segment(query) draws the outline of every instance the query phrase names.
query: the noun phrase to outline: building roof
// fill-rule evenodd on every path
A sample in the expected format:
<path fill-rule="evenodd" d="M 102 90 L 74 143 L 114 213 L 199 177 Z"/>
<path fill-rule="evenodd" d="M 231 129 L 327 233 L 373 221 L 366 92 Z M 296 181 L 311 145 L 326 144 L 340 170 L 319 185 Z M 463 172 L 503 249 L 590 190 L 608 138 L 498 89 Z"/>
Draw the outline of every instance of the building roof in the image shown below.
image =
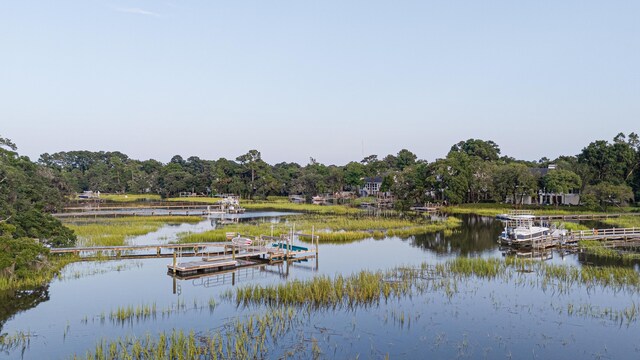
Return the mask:
<path fill-rule="evenodd" d="M 364 178 L 364 182 L 367 183 L 382 183 L 383 181 L 383 177 L 379 176 L 375 176 L 377 177 L 368 177 Z"/>
<path fill-rule="evenodd" d="M 551 169 L 547 168 L 530 168 L 530 172 L 534 175 L 541 177 L 545 176 L 549 171 Z"/>

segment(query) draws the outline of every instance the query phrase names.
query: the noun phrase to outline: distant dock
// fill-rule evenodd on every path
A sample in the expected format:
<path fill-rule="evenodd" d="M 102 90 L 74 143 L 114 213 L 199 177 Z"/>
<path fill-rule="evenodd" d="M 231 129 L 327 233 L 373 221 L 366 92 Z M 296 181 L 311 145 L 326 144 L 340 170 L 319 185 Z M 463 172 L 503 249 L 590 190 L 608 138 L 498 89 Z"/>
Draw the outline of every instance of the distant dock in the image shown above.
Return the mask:
<path fill-rule="evenodd" d="M 217 214 L 240 214 L 244 213 L 245 209 L 240 207 L 234 207 L 224 204 L 194 204 L 190 203 L 186 204 L 166 205 L 168 204 L 143 206 L 100 206 L 66 207 L 63 212 L 52 215 L 58 218 L 97 217 L 141 216 L 205 216 Z"/>

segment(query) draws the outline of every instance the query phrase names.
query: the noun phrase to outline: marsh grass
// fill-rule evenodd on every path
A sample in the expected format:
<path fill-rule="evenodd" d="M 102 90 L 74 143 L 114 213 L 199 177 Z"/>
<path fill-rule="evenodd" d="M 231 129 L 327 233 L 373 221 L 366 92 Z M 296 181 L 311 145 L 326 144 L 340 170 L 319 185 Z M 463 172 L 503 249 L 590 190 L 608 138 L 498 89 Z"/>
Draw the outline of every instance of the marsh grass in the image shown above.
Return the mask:
<path fill-rule="evenodd" d="M 574 231 L 586 230 L 590 230 L 591 228 L 581 224 L 572 222 L 567 222 L 557 221 L 551 223 L 554 225 L 558 228 L 563 228 L 567 230 Z"/>
<path fill-rule="evenodd" d="M 504 214 L 514 209 L 514 207 L 503 204 L 462 204 L 462 205 L 443 207 L 442 210 L 447 213 L 452 214 L 473 214 L 494 217 L 497 215 Z M 595 211 L 592 209 L 580 206 L 563 207 L 537 206 L 524 206 L 520 209 L 525 209 L 532 210 L 535 215 L 563 215 L 578 214 L 582 213 L 587 214 L 594 214 L 607 213 L 600 211 Z M 614 212 L 630 212 L 634 210 L 634 208 L 627 207 L 623 208 L 616 208 Z"/>
<path fill-rule="evenodd" d="M 268 358 L 270 349 L 296 326 L 300 324 L 300 313 L 291 308 L 272 308 L 259 315 L 251 315 L 244 318 L 239 318 L 224 325 L 220 330 L 208 335 L 198 335 L 193 331 L 186 333 L 181 330 L 174 330 L 169 333 L 163 332 L 153 338 L 148 334 L 142 338 L 128 336 L 111 341 L 103 340 L 96 345 L 93 351 L 89 351 L 82 357 L 75 355 L 74 359 L 106 360 L 111 359 L 251 359 Z M 311 344 L 310 352 L 318 352 L 320 348 Z"/>
<path fill-rule="evenodd" d="M 620 260 L 623 264 L 634 261 L 640 259 L 640 253 L 623 250 L 613 247 L 608 246 L 607 242 L 603 241 L 591 240 L 583 240 L 579 242 L 579 246 L 581 250 L 588 254 L 603 258 Z"/>
<path fill-rule="evenodd" d="M 607 320 L 623 325 L 629 326 L 638 320 L 638 316 L 640 313 L 640 306 L 633 301 L 631 304 L 621 309 L 616 309 L 609 306 L 598 306 L 586 303 L 579 304 L 569 303 L 565 306 L 557 306 L 552 303 L 551 307 L 560 314 L 565 314 L 571 317 L 576 317 L 591 318 Z"/>
<path fill-rule="evenodd" d="M 304 204 L 298 204 L 287 202 L 241 202 L 241 206 L 249 210 L 265 210 L 288 211 L 323 214 L 345 215 L 346 214 L 357 214 L 362 212 L 362 210 L 344 205 L 326 205 Z"/>
<path fill-rule="evenodd" d="M 300 306 L 308 306 L 312 308 L 335 308 L 344 306 L 351 307 L 358 305 L 375 305 L 382 299 L 397 298 L 409 294 L 412 286 L 411 281 L 398 281 L 395 277 L 389 280 L 395 273 L 361 271 L 356 274 L 345 277 L 337 274 L 333 279 L 327 276 L 317 276 L 310 280 L 303 281 L 295 280 L 276 285 L 264 285 L 256 284 L 235 288 L 224 293 L 223 299 L 232 300 L 239 306 L 247 306 L 253 304 L 262 304 L 270 306 L 295 305 Z"/>
<path fill-rule="evenodd" d="M 31 289 L 43 286 L 51 281 L 56 276 L 60 273 L 60 270 L 69 264 L 80 260 L 76 255 L 63 255 L 61 256 L 50 256 L 41 268 L 37 270 L 35 269 L 28 273 L 26 277 L 21 278 L 0 276 L 0 291 L 20 289 Z"/>
<path fill-rule="evenodd" d="M 202 221 L 202 217 L 192 216 L 129 216 L 117 218 L 65 219 L 64 225 L 74 231 L 78 237 L 79 245 L 86 246 L 117 246 L 124 245 L 126 238 L 136 236 L 144 235 L 156 231 L 161 227 L 167 224 L 194 223 Z"/>
<path fill-rule="evenodd" d="M 155 319 L 159 317 L 166 318 L 174 314 L 181 313 L 191 310 L 203 310 L 208 309 L 210 313 L 214 311 L 217 305 L 215 298 L 211 297 L 206 303 L 202 303 L 195 300 L 192 304 L 188 304 L 180 300 L 176 303 L 160 309 L 155 303 L 134 305 L 120 306 L 113 310 L 108 314 L 108 318 L 114 323 L 120 325 L 128 324 L 130 325 L 143 321 Z M 102 321 L 106 315 L 102 314 L 93 318 Z"/>
<path fill-rule="evenodd" d="M 269 223 L 259 223 L 255 224 L 243 223 L 229 225 L 222 228 L 200 233 L 189 233 L 179 234 L 180 242 L 192 243 L 201 242 L 216 242 L 227 241 L 226 232 L 234 232 L 249 236 L 270 235 L 273 229 L 274 236 L 287 235 L 291 231 L 291 227 L 294 223 L 297 232 L 309 234 L 315 229 L 315 234 L 320 236 L 320 241 L 324 243 L 343 243 L 356 241 L 368 238 L 382 239 L 388 236 L 395 236 L 403 238 L 418 234 L 431 233 L 441 231 L 451 231 L 461 226 L 461 220 L 451 217 L 441 221 L 430 221 L 423 218 L 405 219 L 394 217 L 390 218 L 363 216 L 345 216 L 309 214 L 286 218 L 288 222 L 275 224 Z"/>
<path fill-rule="evenodd" d="M 604 258 L 621 260 L 624 263 L 640 259 L 640 253 L 612 247 L 605 241 L 583 241 L 585 240 L 579 242 L 579 247 L 588 254 Z M 622 216 L 618 218 L 611 218 L 602 220 L 602 223 L 615 227 L 624 228 L 640 228 L 640 216 Z"/>
<path fill-rule="evenodd" d="M 434 265 L 425 263 L 417 267 L 399 267 L 386 271 L 361 271 L 348 276 L 338 275 L 331 277 L 321 275 L 309 280 L 294 280 L 283 284 L 265 285 L 254 284 L 228 290 L 223 295 L 223 300 L 232 302 L 239 306 L 260 308 L 259 313 L 236 319 L 227 323 L 211 334 L 196 335 L 194 331 L 187 333 L 175 330 L 169 333 L 164 332 L 154 337 L 127 337 L 108 342 L 103 340 L 81 358 L 98 360 L 107 359 L 232 359 L 283 358 L 282 354 L 276 354 L 285 346 L 285 357 L 295 357 L 297 351 L 306 359 L 332 353 L 322 348 L 312 335 L 310 340 L 293 337 L 309 325 L 312 312 L 344 308 L 350 310 L 359 307 L 377 307 L 382 303 L 419 294 L 440 292 L 449 298 L 470 287 L 467 282 L 480 279 L 524 286 L 568 294 L 572 289 L 597 287 L 615 291 L 628 290 L 635 294 L 640 290 L 640 275 L 632 269 L 584 266 L 580 268 L 512 258 L 505 259 L 459 258 Z M 564 316 L 579 316 L 613 321 L 622 325 L 637 322 L 640 308 L 635 302 L 619 309 L 613 307 L 568 303 L 562 306 L 552 302 L 551 309 Z M 413 314 L 394 308 L 390 317 L 399 328 L 410 327 Z M 520 272 L 521 267 L 527 267 L 532 271 L 527 273 Z"/>
<path fill-rule="evenodd" d="M 26 349 L 30 346 L 31 338 L 36 335 L 29 331 L 25 332 L 19 331 L 10 335 L 5 333 L 5 334 L 0 335 L 0 352 L 8 352 L 15 349 L 20 348 L 24 351 Z"/>
<path fill-rule="evenodd" d="M 612 218 L 606 219 L 601 222 L 615 227 L 624 228 L 640 228 L 640 216 L 622 216 L 618 218 Z"/>
<path fill-rule="evenodd" d="M 213 197 L 176 197 L 172 198 L 168 198 L 164 201 L 175 202 L 196 203 L 210 204 L 214 204 L 224 199 L 221 198 Z"/>
<path fill-rule="evenodd" d="M 137 268 L 143 268 L 143 261 L 130 261 L 113 263 L 111 259 L 108 260 L 98 260 L 82 263 L 79 268 L 72 264 L 64 268 L 56 277 L 61 280 L 70 279 L 77 279 L 114 272 L 119 272 Z"/>
<path fill-rule="evenodd" d="M 322 214 L 344 215 L 349 214 L 358 214 L 363 212 L 363 210 L 346 205 L 327 205 L 305 204 L 297 204 L 289 201 L 288 197 L 269 196 L 267 199 L 259 199 L 249 200 L 245 199 L 241 200 L 241 206 L 250 210 L 265 210 L 288 211 L 309 213 Z"/>
<path fill-rule="evenodd" d="M 620 253 L 614 249 L 605 247 L 603 242 L 595 240 L 583 240 L 579 242 L 579 247 L 584 251 L 589 254 L 601 257 L 610 258 L 620 258 Z"/>
<path fill-rule="evenodd" d="M 521 284 L 526 283 L 533 287 L 538 287 L 544 290 L 553 289 L 562 292 L 568 292 L 576 285 L 592 288 L 599 288 L 635 292 L 640 291 L 640 275 L 633 269 L 614 267 L 602 267 L 584 266 L 580 268 L 557 265 L 528 260 L 509 258 L 505 261 L 499 259 L 465 258 L 461 257 L 434 265 L 424 264 L 419 267 L 400 267 L 384 272 L 363 271 L 349 276 L 337 275 L 332 278 L 320 275 L 308 280 L 295 280 L 280 284 L 272 285 L 253 284 L 229 290 L 223 294 L 223 299 L 234 302 L 238 306 L 262 305 L 275 306 L 294 306 L 313 309 L 322 308 L 334 308 L 378 305 L 382 301 L 409 296 L 427 291 L 442 291 L 449 297 L 457 293 L 461 281 L 473 278 L 488 280 L 499 280 Z M 529 270 L 525 273 L 521 272 L 524 267 Z M 536 275 L 527 277 L 528 272 Z"/>
<path fill-rule="evenodd" d="M 160 195 L 156 194 L 100 194 L 100 199 L 112 202 L 124 202 L 151 201 L 158 201 L 162 200 Z"/>

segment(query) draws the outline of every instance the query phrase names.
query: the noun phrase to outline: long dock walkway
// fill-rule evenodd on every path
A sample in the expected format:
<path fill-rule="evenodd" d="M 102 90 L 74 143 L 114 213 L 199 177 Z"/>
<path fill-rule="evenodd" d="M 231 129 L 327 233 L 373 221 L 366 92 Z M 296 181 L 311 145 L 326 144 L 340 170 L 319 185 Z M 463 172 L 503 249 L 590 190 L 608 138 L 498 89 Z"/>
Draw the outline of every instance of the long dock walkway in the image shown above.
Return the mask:
<path fill-rule="evenodd" d="M 533 240 L 531 242 L 520 245 L 523 247 L 532 247 L 535 249 L 545 249 L 555 247 L 576 246 L 579 241 L 597 241 L 611 243 L 615 242 L 619 245 L 629 245 L 633 243 L 640 245 L 640 228 L 635 227 L 633 228 L 621 228 L 595 229 L 575 231 L 570 231 L 562 235 L 549 235 L 545 237 Z"/>
<path fill-rule="evenodd" d="M 82 253 L 112 253 L 135 252 L 155 250 L 156 254 L 160 256 L 162 249 L 171 250 L 190 250 L 196 253 L 202 253 L 205 249 L 212 248 L 223 248 L 234 245 L 230 242 L 208 242 L 206 243 L 190 243 L 168 244 L 138 245 L 106 246 L 84 247 L 56 248 L 50 249 L 50 253 L 55 254 L 71 253 L 78 255 Z"/>
<path fill-rule="evenodd" d="M 140 245 L 107 246 L 60 248 L 49 249 L 52 254 L 73 254 L 80 255 L 86 258 L 99 257 L 124 258 L 138 258 L 165 257 L 169 254 L 173 255 L 173 263 L 167 265 L 168 273 L 179 276 L 193 276 L 254 265 L 258 263 L 278 263 L 288 261 L 298 261 L 310 258 L 317 258 L 319 237 L 302 234 L 295 234 L 300 237 L 311 237 L 312 241 L 316 241 L 314 248 L 293 245 L 287 238 L 263 236 L 255 238 L 251 243 L 246 245 L 231 241 L 223 242 L 190 243 L 170 244 Z M 182 256 L 196 257 L 201 256 L 202 260 L 197 260 L 177 263 Z"/>
<path fill-rule="evenodd" d="M 563 220 L 577 220 L 575 221 L 584 220 L 597 220 L 613 218 L 617 218 L 625 216 L 640 216 L 640 213 L 601 213 L 599 214 L 569 214 L 547 215 L 538 215 L 534 217 L 535 220 L 540 221 Z"/>
<path fill-rule="evenodd" d="M 627 241 L 636 240 L 640 240 L 640 227 L 634 227 L 632 228 L 619 228 L 597 229 L 574 231 L 569 232 L 563 239 L 565 242 L 574 243 L 583 240 L 605 241 L 618 240 L 623 240 Z"/>
<path fill-rule="evenodd" d="M 126 206 L 120 207 L 108 206 L 86 207 L 77 207 L 65 208 L 65 212 L 53 214 L 53 216 L 58 218 L 93 217 L 107 217 L 130 216 L 152 216 L 156 215 L 161 216 L 171 215 L 190 216 L 205 216 L 214 213 L 223 213 L 223 209 L 217 205 L 165 205 L 161 206 Z"/>
<path fill-rule="evenodd" d="M 165 204 L 156 204 L 131 206 L 97 205 L 66 207 L 61 213 L 51 214 L 57 218 L 76 217 L 102 217 L 133 216 L 172 215 L 193 216 L 204 216 L 212 214 L 235 214 L 244 213 L 244 209 L 239 207 L 230 207 L 224 204 L 192 203 L 183 203 Z"/>

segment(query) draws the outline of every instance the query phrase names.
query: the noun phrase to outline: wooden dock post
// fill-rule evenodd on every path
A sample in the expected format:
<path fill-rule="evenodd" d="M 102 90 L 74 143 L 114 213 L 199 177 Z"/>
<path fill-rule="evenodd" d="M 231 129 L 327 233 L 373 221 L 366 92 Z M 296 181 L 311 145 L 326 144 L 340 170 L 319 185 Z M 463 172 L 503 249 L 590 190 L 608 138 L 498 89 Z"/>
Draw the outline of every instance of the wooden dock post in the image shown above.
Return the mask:
<path fill-rule="evenodd" d="M 311 239 L 313 240 L 311 242 L 313 246 L 313 244 L 315 237 L 315 226 L 312 226 L 312 235 Z M 318 255 L 318 246 L 319 241 L 317 239 L 316 242 L 316 259 Z"/>
<path fill-rule="evenodd" d="M 177 258 L 177 254 L 175 249 L 174 248 L 173 257 L 173 272 L 175 276 L 176 274 Z"/>

